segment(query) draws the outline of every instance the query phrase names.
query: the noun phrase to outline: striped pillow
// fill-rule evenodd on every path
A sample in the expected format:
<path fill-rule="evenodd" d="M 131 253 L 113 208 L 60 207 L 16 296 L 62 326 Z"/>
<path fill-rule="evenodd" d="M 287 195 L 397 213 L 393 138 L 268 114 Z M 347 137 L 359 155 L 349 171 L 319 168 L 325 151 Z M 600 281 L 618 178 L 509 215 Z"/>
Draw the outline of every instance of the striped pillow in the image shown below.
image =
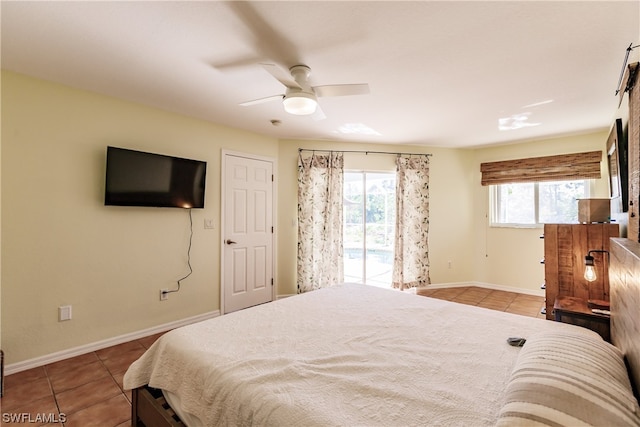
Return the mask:
<path fill-rule="evenodd" d="M 504 405 L 500 411 L 497 426 L 640 426 L 640 409 L 632 391 L 622 354 L 617 348 L 595 336 L 563 332 L 542 334 L 529 339 L 522 349 L 506 389 Z"/>

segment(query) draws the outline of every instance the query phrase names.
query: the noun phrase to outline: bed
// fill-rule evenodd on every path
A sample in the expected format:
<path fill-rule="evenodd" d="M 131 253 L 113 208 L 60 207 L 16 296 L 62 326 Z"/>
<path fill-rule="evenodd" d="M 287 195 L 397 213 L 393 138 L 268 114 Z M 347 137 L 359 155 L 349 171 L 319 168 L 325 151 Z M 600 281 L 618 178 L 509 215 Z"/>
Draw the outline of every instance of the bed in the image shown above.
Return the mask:
<path fill-rule="evenodd" d="M 620 288 L 612 291 L 613 343 L 620 339 L 622 351 L 602 340 L 596 333 L 577 326 L 494 311 L 395 291 L 356 284 L 344 284 L 295 296 L 176 329 L 162 336 L 125 374 L 124 387 L 132 390 L 132 425 L 193 427 L 202 425 L 325 426 L 528 425 L 574 425 L 586 416 L 586 425 L 640 425 L 640 414 L 630 378 L 638 385 L 639 297 L 635 303 L 616 305 L 615 297 L 630 301 L 628 294 L 638 295 L 640 268 L 633 273 L 616 273 Z M 612 271 L 626 271 L 630 259 L 640 260 L 623 238 L 612 250 Z M 527 342 L 522 348 L 507 345 L 507 337 L 527 337 Z M 622 354 L 629 354 L 629 376 Z M 625 265 L 616 261 L 623 252 Z"/>

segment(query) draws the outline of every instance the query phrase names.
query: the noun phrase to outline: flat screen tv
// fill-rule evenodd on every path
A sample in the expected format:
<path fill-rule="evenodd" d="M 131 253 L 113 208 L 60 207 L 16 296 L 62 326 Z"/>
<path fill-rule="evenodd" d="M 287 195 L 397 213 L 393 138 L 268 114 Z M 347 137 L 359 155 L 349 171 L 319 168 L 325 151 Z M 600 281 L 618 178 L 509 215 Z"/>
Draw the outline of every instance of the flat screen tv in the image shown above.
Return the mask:
<path fill-rule="evenodd" d="M 628 124 L 624 127 L 621 119 L 616 119 L 615 123 L 609 135 L 607 143 L 607 151 L 609 167 L 610 189 L 612 208 L 612 213 L 628 212 L 629 200 L 629 191 L 628 172 L 629 168 L 628 149 Z"/>
<path fill-rule="evenodd" d="M 106 167 L 105 205 L 158 207 L 193 208 L 204 208 L 204 202 L 206 167 L 206 162 L 157 154 L 144 152 L 107 146 Z"/>

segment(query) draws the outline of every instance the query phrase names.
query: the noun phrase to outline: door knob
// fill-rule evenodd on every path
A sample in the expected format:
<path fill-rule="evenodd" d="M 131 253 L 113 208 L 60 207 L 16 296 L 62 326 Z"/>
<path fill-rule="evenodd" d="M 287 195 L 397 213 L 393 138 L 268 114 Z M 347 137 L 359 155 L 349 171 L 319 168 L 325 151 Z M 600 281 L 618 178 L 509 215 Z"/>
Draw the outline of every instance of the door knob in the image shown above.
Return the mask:
<path fill-rule="evenodd" d="M 238 243 L 229 239 L 227 239 L 225 243 L 228 245 L 234 244 Z"/>

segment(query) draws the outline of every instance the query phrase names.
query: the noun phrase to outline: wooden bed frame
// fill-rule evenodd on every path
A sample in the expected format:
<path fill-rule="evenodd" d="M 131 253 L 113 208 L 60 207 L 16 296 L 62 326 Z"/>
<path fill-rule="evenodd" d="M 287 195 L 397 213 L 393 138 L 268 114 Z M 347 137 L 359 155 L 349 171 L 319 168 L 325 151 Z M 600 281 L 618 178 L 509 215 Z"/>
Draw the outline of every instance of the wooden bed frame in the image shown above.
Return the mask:
<path fill-rule="evenodd" d="M 625 238 L 611 238 L 610 243 L 610 266 L 609 270 L 610 284 L 611 320 L 611 333 L 612 343 L 623 352 L 636 398 L 640 401 L 640 243 Z"/>
<path fill-rule="evenodd" d="M 611 303 L 611 331 L 612 343 L 624 353 L 628 364 L 629 376 L 633 386 L 636 397 L 640 402 L 640 318 L 638 314 L 640 310 L 640 244 L 624 238 L 611 238 L 610 243 L 611 262 L 609 271 Z M 166 401 L 160 390 L 145 386 L 132 390 L 132 413 L 131 426 L 162 427 L 184 427 L 185 425 L 178 417 Z"/>
<path fill-rule="evenodd" d="M 186 427 L 166 401 L 161 390 L 145 386 L 132 390 L 132 410 L 131 425 L 141 427 Z"/>

